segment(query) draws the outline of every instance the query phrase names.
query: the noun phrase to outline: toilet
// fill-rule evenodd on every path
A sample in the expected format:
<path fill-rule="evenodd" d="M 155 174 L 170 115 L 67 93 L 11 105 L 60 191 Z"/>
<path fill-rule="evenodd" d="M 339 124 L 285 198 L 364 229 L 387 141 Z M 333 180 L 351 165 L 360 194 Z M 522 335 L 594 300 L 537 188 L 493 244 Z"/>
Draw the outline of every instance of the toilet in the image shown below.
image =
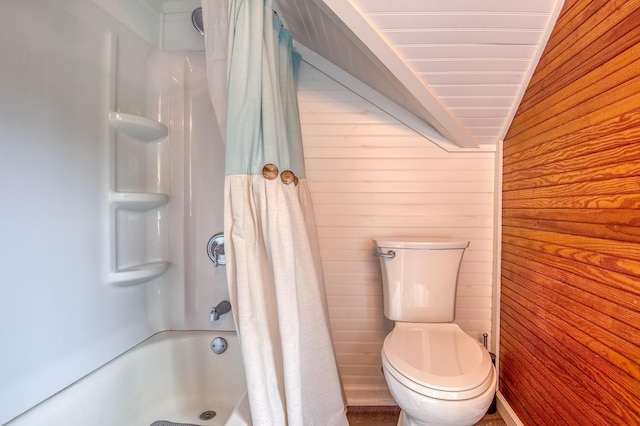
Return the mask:
<path fill-rule="evenodd" d="M 493 400 L 497 387 L 497 375 L 489 353 L 480 343 L 465 333 L 454 323 L 456 292 L 459 270 L 463 254 L 470 242 L 444 239 L 381 238 L 374 240 L 376 247 L 375 255 L 380 259 L 383 283 L 384 315 L 394 322 L 394 328 L 385 338 L 382 350 L 382 365 L 384 376 L 393 397 L 401 410 L 398 426 L 450 425 L 455 426 L 473 425 L 483 417 Z"/>

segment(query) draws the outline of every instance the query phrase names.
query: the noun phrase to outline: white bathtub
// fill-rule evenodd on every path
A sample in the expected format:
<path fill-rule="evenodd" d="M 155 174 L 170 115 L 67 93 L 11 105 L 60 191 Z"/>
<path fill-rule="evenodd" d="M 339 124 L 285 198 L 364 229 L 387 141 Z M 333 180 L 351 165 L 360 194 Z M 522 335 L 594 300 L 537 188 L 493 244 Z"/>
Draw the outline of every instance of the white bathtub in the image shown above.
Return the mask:
<path fill-rule="evenodd" d="M 165 421 L 184 424 L 242 426 L 251 425 L 244 372 L 238 339 L 234 332 L 188 331 L 169 331 L 156 334 L 112 361 L 56 394 L 8 423 L 12 426 L 31 425 L 63 426 L 88 425 L 119 426 L 148 426 L 157 421 Z M 218 356 L 211 349 L 211 341 L 218 336 L 228 340 L 228 349 Z M 200 419 L 200 414 L 209 410 L 216 411 L 216 416 L 209 420 Z"/>

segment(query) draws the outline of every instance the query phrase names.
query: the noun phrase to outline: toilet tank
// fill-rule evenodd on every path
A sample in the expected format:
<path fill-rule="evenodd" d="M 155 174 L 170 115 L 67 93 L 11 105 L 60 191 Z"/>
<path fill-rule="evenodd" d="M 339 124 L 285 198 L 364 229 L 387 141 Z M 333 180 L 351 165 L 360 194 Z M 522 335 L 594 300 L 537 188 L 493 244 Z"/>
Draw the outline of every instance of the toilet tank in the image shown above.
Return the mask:
<path fill-rule="evenodd" d="M 470 242 L 446 239 L 391 239 L 374 239 L 376 246 L 376 254 L 379 258 L 382 272 L 384 307 L 384 315 L 391 320 L 409 322 L 452 322 L 455 317 L 455 304 L 458 275 L 463 254 Z"/>

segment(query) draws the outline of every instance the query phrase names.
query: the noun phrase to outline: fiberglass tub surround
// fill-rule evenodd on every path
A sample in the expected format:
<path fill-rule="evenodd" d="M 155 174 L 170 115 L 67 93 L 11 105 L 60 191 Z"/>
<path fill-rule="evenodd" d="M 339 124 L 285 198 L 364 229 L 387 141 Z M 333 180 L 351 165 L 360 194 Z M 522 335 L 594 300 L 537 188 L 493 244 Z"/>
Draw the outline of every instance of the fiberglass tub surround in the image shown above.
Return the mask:
<path fill-rule="evenodd" d="M 16 142 L 2 145 L 0 184 L 5 195 L 0 233 L 8 244 L 1 258 L 3 286 L 0 307 L 10 321 L 0 322 L 0 335 L 4 343 L 0 368 L 0 424 L 10 421 L 108 363 L 160 330 L 234 330 L 232 315 L 224 315 L 217 321 L 210 321 L 211 308 L 228 298 L 224 266 L 215 268 L 206 254 L 206 240 L 223 229 L 222 198 L 224 174 L 224 148 L 208 96 L 202 40 L 189 21 L 193 5 L 186 1 L 184 13 L 175 9 L 161 31 L 162 12 L 141 8 L 141 2 L 59 0 L 34 3 L 11 0 L 3 3 L 0 27 L 2 57 L 22 59 L 3 62 L 0 138 Z M 14 37 L 28 20 L 35 27 L 21 37 Z M 137 396 L 122 406 L 126 411 L 140 400 Z M 146 376 L 132 371 L 129 382 Z M 43 253 L 34 268 L 34 253 Z M 98 424 L 94 416 L 83 424 Z M 44 318 L 42 305 L 50 309 Z M 194 31 L 195 43 L 188 37 Z M 30 417 L 38 425 L 42 420 Z"/>

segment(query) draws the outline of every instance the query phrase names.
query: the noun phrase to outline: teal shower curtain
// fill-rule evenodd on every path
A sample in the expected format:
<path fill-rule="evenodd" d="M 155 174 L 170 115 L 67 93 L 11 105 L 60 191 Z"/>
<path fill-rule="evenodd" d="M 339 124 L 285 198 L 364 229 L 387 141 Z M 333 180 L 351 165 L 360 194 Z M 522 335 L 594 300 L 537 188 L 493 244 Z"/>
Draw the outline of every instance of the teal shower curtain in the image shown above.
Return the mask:
<path fill-rule="evenodd" d="M 272 0 L 230 0 L 228 7 L 229 26 L 226 120 L 225 241 L 227 275 L 236 324 L 241 342 L 252 416 L 254 425 L 347 425 L 341 389 L 329 329 L 324 286 L 314 219 L 305 173 L 296 91 L 296 79 L 300 57 L 292 48 L 292 37 L 272 11 Z"/>

